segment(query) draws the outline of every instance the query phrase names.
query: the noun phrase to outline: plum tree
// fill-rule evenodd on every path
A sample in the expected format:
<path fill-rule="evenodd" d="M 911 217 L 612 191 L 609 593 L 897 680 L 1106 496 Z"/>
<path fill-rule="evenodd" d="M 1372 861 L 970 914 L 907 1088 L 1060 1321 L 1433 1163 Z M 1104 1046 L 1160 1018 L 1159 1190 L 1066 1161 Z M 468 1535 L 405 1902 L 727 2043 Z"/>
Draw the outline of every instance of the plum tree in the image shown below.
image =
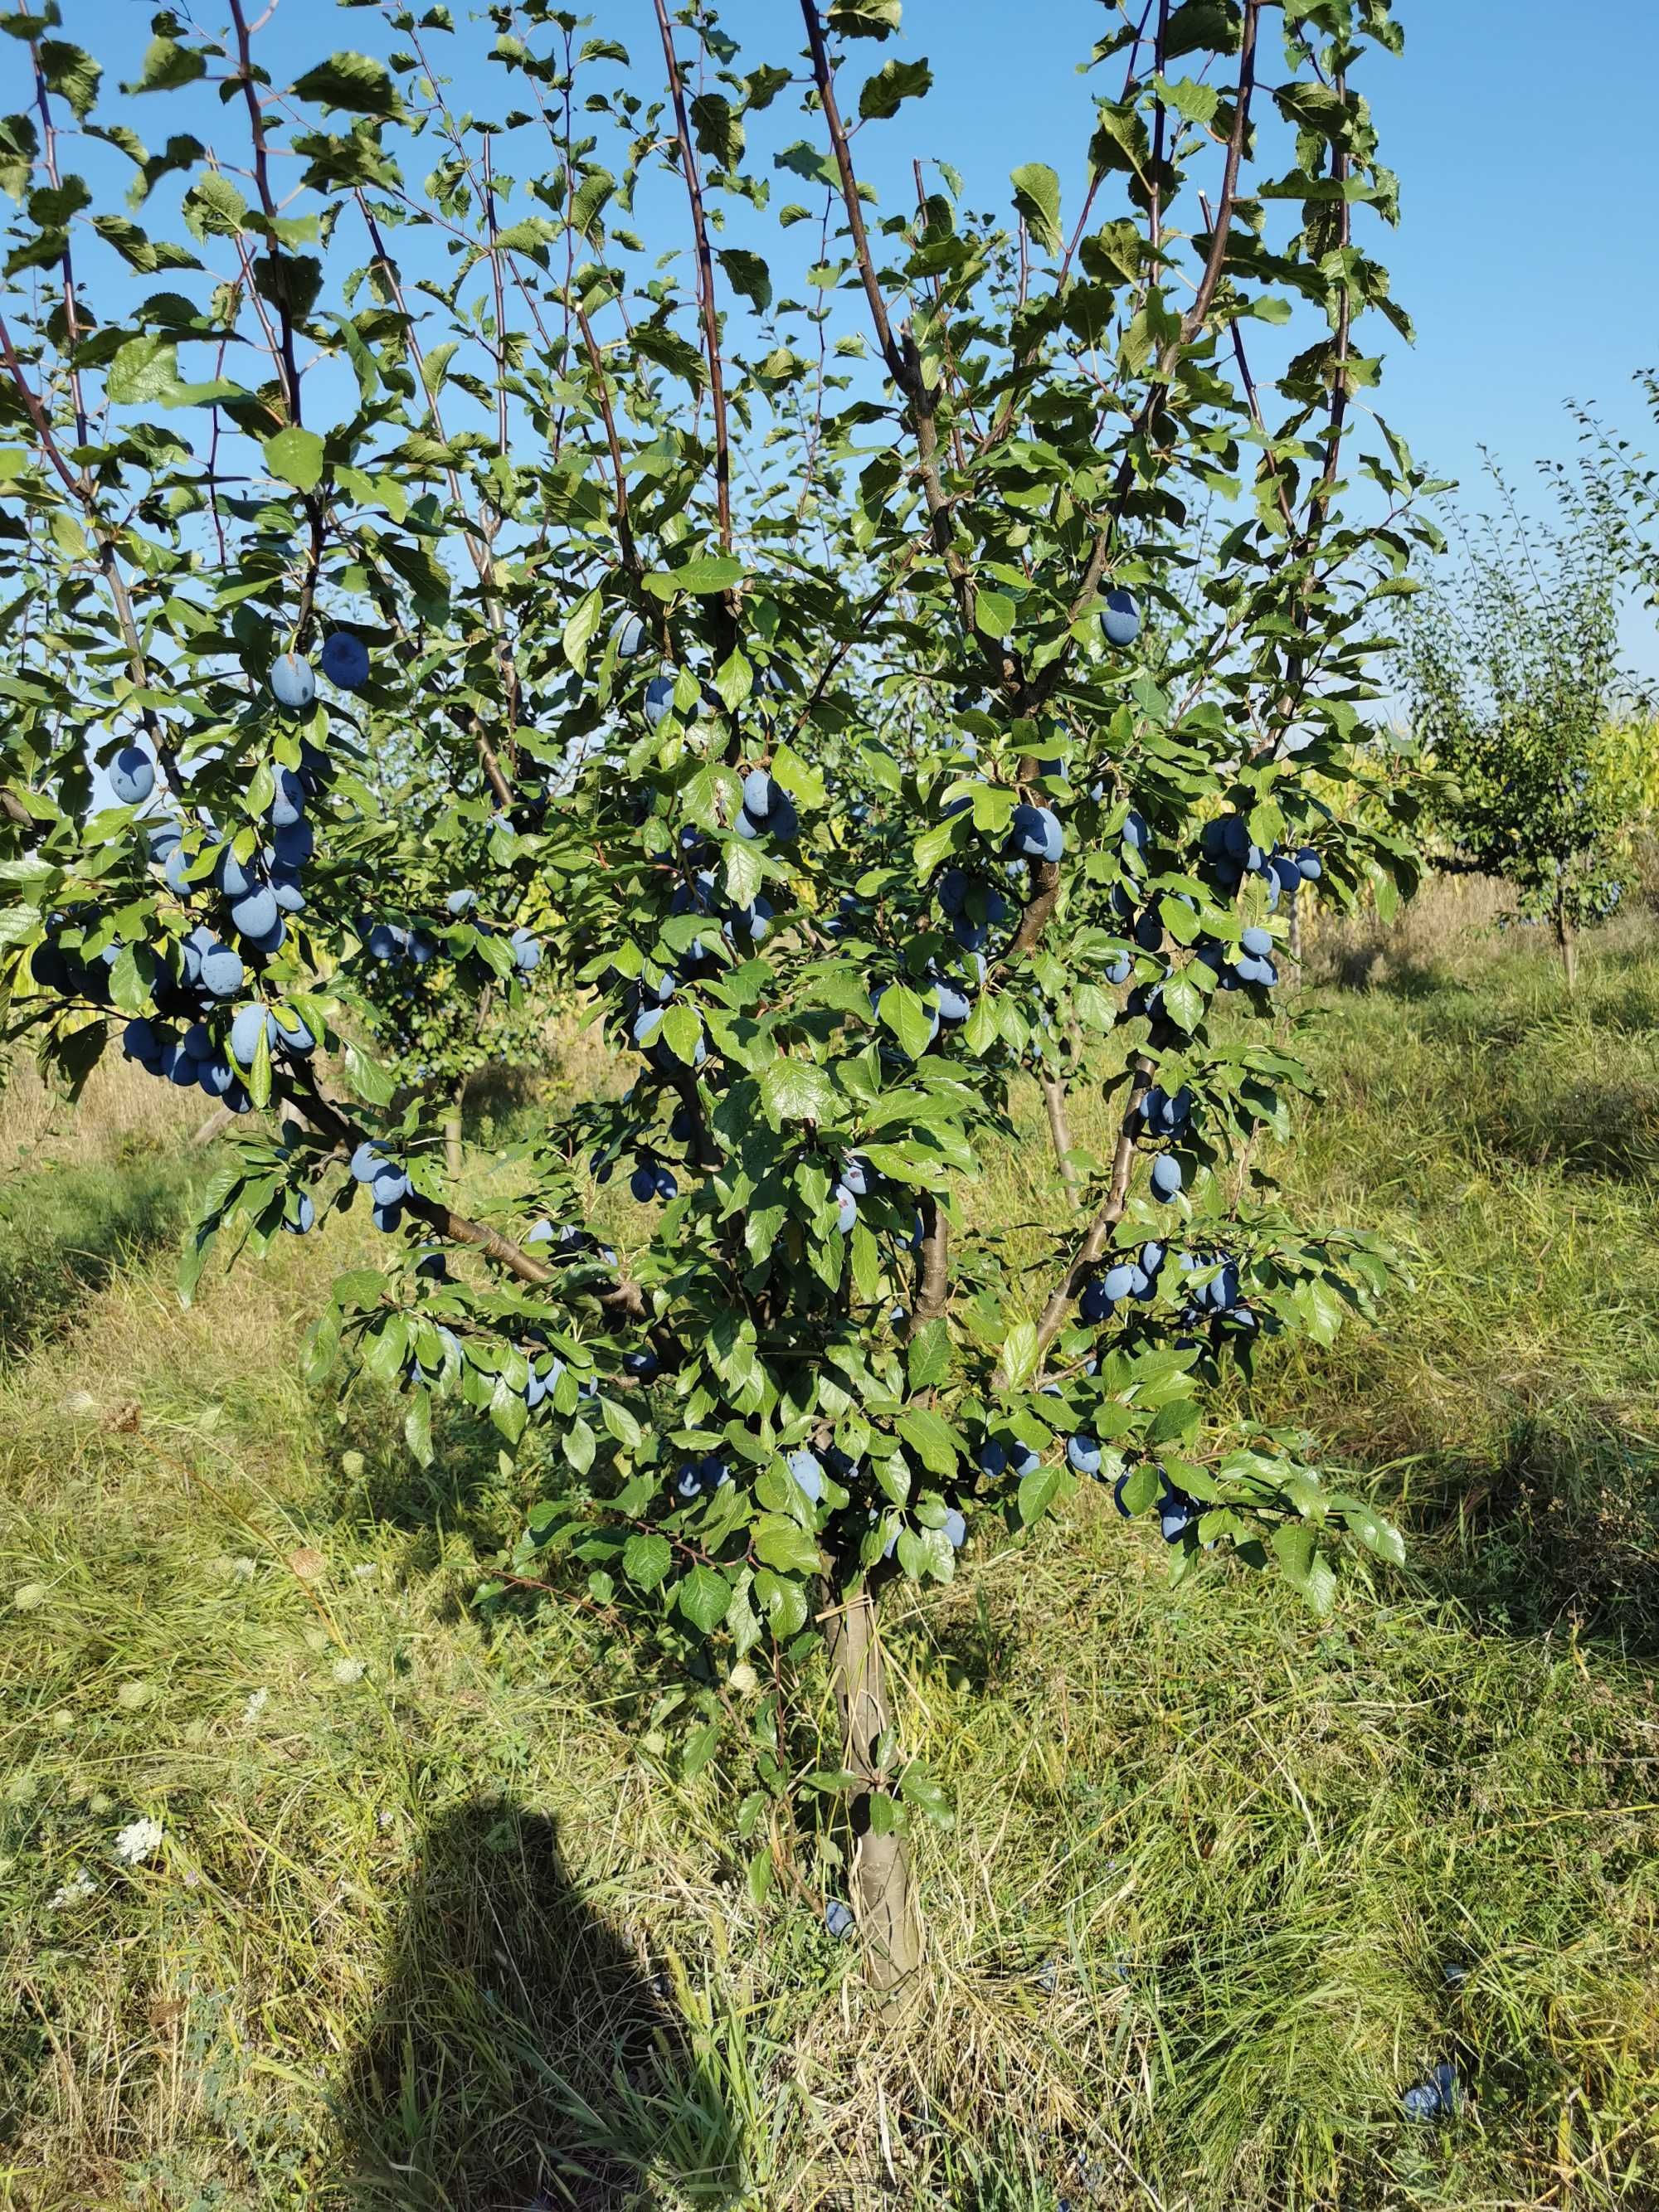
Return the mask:
<path fill-rule="evenodd" d="M 1614 914 L 1632 876 L 1629 783 L 1607 739 L 1634 695 L 1620 666 L 1619 619 L 1626 571 L 1620 536 L 1603 506 L 1568 499 L 1558 522 L 1533 522 L 1521 514 L 1501 471 L 1491 465 L 1496 510 L 1464 528 L 1455 567 L 1420 595 L 1407 631 L 1401 665 L 1414 736 L 1435 771 L 1432 821 L 1450 848 L 1441 865 L 1498 876 L 1514 892 L 1517 914 L 1553 925 L 1570 994 L 1576 983 L 1577 934 Z"/>
<path fill-rule="evenodd" d="M 1261 1430 L 1217 1383 L 1261 1338 L 1332 1331 L 1388 1279 L 1375 1239 L 1298 1220 L 1277 1195 L 1261 1144 L 1310 1082 L 1273 1015 L 1287 885 L 1315 878 L 1339 901 L 1413 875 L 1410 836 L 1369 751 L 1389 609 L 1408 588 L 1422 471 L 1352 400 L 1376 380 L 1364 318 L 1404 322 L 1364 233 L 1397 205 L 1356 74 L 1401 40 L 1387 0 L 1206 0 L 1103 28 L 1082 203 L 1039 161 L 1014 171 L 1006 214 L 975 212 L 951 167 L 917 168 L 915 199 L 880 210 L 854 151 L 927 91 L 927 62 L 891 57 L 899 0 L 770 10 L 768 52 L 745 57 L 708 5 L 656 15 L 651 63 L 537 7 L 446 90 L 450 15 L 392 9 L 384 51 L 295 55 L 231 1 L 223 43 L 166 14 L 133 81 L 168 118 L 164 155 L 106 131 L 133 164 L 137 210 L 52 186 L 65 126 L 101 130 L 98 64 L 24 15 L 5 19 L 38 94 L 5 137 L 12 252 L 0 331 L 1 549 L 19 605 L 3 763 L 5 1025 L 73 1084 L 124 1031 L 135 1058 L 250 1109 L 185 1245 L 186 1297 L 222 1231 L 240 1254 L 362 1202 L 380 1234 L 316 1321 L 307 1371 L 404 1393 L 409 1448 L 429 1458 L 443 1401 L 538 1469 L 544 1495 L 482 1604 L 572 1591 L 677 1670 L 658 1715 L 694 1774 L 741 1728 L 757 1793 L 738 1816 L 756 1898 L 806 1830 L 826 1891 L 845 1882 L 877 1980 L 902 1978 L 921 1957 L 908 1834 L 949 1801 L 908 1746 L 883 1659 L 883 1593 L 968 1570 L 979 1532 L 1013 1540 L 1096 1485 L 1159 1523 L 1176 1575 L 1274 1568 L 1322 1608 L 1347 1537 L 1396 1559 L 1399 1539 L 1293 1430 Z M 465 1207 L 432 1097 L 396 1081 L 374 1048 L 377 1009 L 409 987 L 460 1008 L 522 1004 L 532 970 L 583 996 L 626 1080 L 545 1107 Z M 965 1200 L 1024 1070 L 1059 1057 L 1111 1101 L 1105 1156 L 1074 1158 L 1085 1221 L 1054 1231 L 1044 1281 Z M 143 745 L 158 775 L 144 812 L 95 808 L 88 744 Z M 835 1759 L 797 1756 L 817 1667 L 827 1665 L 843 1736 Z M 848 1774 L 838 1825 L 809 1823 L 797 1775 Z M 1249 368 L 1251 321 L 1301 326 L 1277 376 Z M 228 997 L 203 982 L 213 945 L 243 963 Z M 1358 470 L 1382 497 L 1369 523 L 1342 511 Z M 607 1213 L 617 1167 L 648 1205 Z M 772 172 L 812 200 L 771 208 Z"/>

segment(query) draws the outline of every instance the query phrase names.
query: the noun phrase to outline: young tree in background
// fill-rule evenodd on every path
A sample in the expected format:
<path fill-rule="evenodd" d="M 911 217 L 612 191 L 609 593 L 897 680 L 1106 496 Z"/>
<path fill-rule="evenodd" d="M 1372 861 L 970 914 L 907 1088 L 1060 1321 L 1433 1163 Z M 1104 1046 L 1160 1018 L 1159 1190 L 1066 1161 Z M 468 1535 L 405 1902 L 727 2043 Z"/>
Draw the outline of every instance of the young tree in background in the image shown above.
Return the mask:
<path fill-rule="evenodd" d="M 1502 512 L 1480 520 L 1464 536 L 1454 575 L 1439 577 L 1416 603 L 1403 660 L 1413 733 L 1447 780 L 1436 820 L 1463 866 L 1500 878 L 1513 890 L 1522 915 L 1549 921 L 1557 936 L 1567 990 L 1576 986 L 1577 933 L 1610 917 L 1628 883 L 1631 791 L 1612 740 L 1626 697 L 1617 655 L 1621 567 L 1609 537 L 1583 512 L 1552 528 L 1522 518 L 1498 470 L 1492 469 Z"/>
<path fill-rule="evenodd" d="M 1372 1239 L 1299 1221 L 1279 1200 L 1261 1148 L 1310 1080 L 1272 1024 L 1287 893 L 1313 880 L 1339 902 L 1414 874 L 1405 805 L 1368 767 L 1377 665 L 1415 542 L 1421 472 L 1365 409 L 1367 316 L 1402 323 L 1368 234 L 1397 204 L 1356 78 L 1375 48 L 1400 49 L 1388 0 L 1168 0 L 1111 18 L 1092 54 L 1098 106 L 1080 206 L 1040 161 L 1017 169 L 1006 214 L 975 212 L 947 161 L 915 168 L 915 196 L 883 210 L 858 171 L 865 134 L 915 135 L 929 66 L 899 46 L 900 0 L 805 0 L 765 56 L 743 56 L 709 7 L 655 10 L 649 58 L 540 4 L 502 7 L 460 110 L 444 94 L 450 16 L 392 11 L 386 54 L 295 55 L 233 1 L 223 46 L 164 12 L 120 123 L 105 123 L 97 61 L 30 17 L 5 21 L 37 98 L 4 127 L 12 252 L 0 344 L 12 667 L 4 745 L 7 1024 L 72 1080 L 116 1044 L 165 1079 L 302 1117 L 283 1142 L 250 1120 L 189 1241 L 185 1295 L 220 1231 L 253 1251 L 331 1208 L 372 1206 L 383 1259 L 341 1276 L 309 1357 L 406 1389 L 410 1449 L 432 1453 L 434 1401 L 451 1398 L 494 1423 L 505 1453 L 545 1437 L 549 1492 L 495 1590 L 570 1591 L 672 1662 L 688 1774 L 743 1739 L 756 1895 L 827 1763 L 802 1737 L 802 1686 L 825 1650 L 841 1717 L 847 1877 L 877 1979 L 908 1975 L 921 1955 L 908 1824 L 950 1814 L 888 1692 L 879 1617 L 890 1586 L 953 1577 L 972 1531 L 1025 1528 L 1086 1484 L 1158 1523 L 1178 1575 L 1273 1566 L 1319 1607 L 1332 1602 L 1338 1534 L 1397 1559 L 1395 1532 L 1322 1476 L 1313 1440 L 1223 1413 L 1219 1374 L 1267 1335 L 1329 1336 L 1387 1276 Z M 556 1114 L 515 1153 L 521 1196 L 462 1212 L 434 1113 L 352 1042 L 379 974 L 424 943 L 461 993 L 516 998 L 539 964 L 596 994 L 630 1088 Z M 1046 1030 L 1110 1096 L 1116 1136 L 1036 1279 L 1007 1224 L 969 1225 L 961 1200 Z M 1250 324 L 1292 326 L 1276 375 L 1251 373 Z M 394 799 L 368 765 L 396 744 L 421 763 Z M 595 1185 L 623 1168 L 640 1210 L 595 1212 Z M 128 127 L 141 94 L 164 113 L 154 153 Z M 93 759 L 112 768 L 116 804 L 91 812 Z M 131 163 L 132 206 L 106 185 L 112 147 Z"/>

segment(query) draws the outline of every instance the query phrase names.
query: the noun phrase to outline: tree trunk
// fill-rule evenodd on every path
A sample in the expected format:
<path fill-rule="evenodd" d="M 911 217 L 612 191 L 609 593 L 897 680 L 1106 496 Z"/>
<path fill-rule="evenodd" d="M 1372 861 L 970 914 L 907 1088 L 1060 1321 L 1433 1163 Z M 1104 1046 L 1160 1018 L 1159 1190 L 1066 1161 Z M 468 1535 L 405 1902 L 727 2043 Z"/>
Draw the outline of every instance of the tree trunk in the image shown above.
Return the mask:
<path fill-rule="evenodd" d="M 236 1117 L 228 1108 L 221 1106 L 214 1110 L 192 1133 L 191 1142 L 193 1147 L 202 1147 L 211 1142 L 234 1123 Z"/>
<path fill-rule="evenodd" d="M 887 1793 L 889 1778 L 884 1768 L 881 1741 L 892 1726 L 878 1627 L 876 1600 L 867 1583 L 844 1593 L 828 1626 L 830 1653 L 847 1770 L 856 1778 L 848 1802 L 853 1852 L 849 1872 L 851 1895 L 864 1947 L 866 1977 L 875 1989 L 892 1990 L 910 1978 L 921 1966 L 921 1936 L 907 1837 L 875 1832 L 875 1803 Z"/>
<path fill-rule="evenodd" d="M 1303 896 L 1299 889 L 1291 893 L 1287 947 L 1291 963 L 1290 972 L 1284 979 L 1291 988 L 1300 984 L 1304 954 Z"/>
<path fill-rule="evenodd" d="M 1039 1066 L 1038 1078 L 1044 1098 L 1054 1152 L 1071 1211 L 1077 1211 L 1080 1203 L 1077 1170 L 1069 1159 L 1072 1146 L 1064 1084 L 1043 1064 Z"/>
<path fill-rule="evenodd" d="M 1563 906 L 1559 905 L 1554 911 L 1555 929 L 1564 970 L 1566 992 L 1571 996 L 1576 990 L 1577 966 L 1577 936 L 1576 928 Z"/>
<path fill-rule="evenodd" d="M 447 1172 L 452 1180 L 459 1177 L 463 1166 L 463 1114 L 465 1085 L 463 1079 L 446 1109 L 443 1122 L 443 1131 Z"/>

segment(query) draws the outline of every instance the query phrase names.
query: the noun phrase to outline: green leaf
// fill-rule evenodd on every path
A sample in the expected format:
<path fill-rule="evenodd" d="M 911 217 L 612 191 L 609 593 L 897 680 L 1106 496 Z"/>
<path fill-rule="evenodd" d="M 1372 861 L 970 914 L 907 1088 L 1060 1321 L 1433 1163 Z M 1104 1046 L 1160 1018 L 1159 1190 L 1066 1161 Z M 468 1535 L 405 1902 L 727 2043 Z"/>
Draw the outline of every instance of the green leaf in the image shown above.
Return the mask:
<path fill-rule="evenodd" d="M 755 1577 L 755 1596 L 769 1622 L 775 1639 L 786 1643 L 805 1626 L 808 1614 L 807 1595 L 801 1583 L 793 1577 L 779 1576 L 763 1568 Z"/>
<path fill-rule="evenodd" d="M 1163 1007 L 1171 1020 L 1189 1036 L 1203 1018 L 1206 1003 L 1204 994 L 1186 972 L 1170 977 L 1163 988 Z"/>
<path fill-rule="evenodd" d="M 1335 1599 L 1336 1577 L 1332 1565 L 1319 1549 L 1313 1530 L 1304 1523 L 1289 1523 L 1274 1531 L 1270 1544 L 1286 1580 L 1306 1599 L 1316 1613 L 1322 1616 L 1329 1613 Z"/>
<path fill-rule="evenodd" d="M 937 1318 L 927 1322 L 911 1340 L 907 1350 L 907 1373 L 911 1391 L 916 1393 L 942 1385 L 950 1375 L 953 1356 L 949 1328 L 944 1319 Z"/>
<path fill-rule="evenodd" d="M 645 578 L 646 588 L 665 601 L 682 591 L 702 596 L 726 592 L 741 582 L 746 572 L 742 562 L 731 556 L 707 555 L 696 557 L 671 572 L 651 574 Z"/>
<path fill-rule="evenodd" d="M 689 1738 L 681 1754 L 680 1769 L 682 1780 L 688 1782 L 695 1778 L 709 1762 L 718 1747 L 720 1732 L 719 1722 L 708 1722 Z"/>
<path fill-rule="evenodd" d="M 644 1441 L 645 1432 L 640 1423 L 628 1408 L 611 1398 L 601 1398 L 599 1402 L 602 1419 L 608 1432 L 626 1451 L 637 1452 Z"/>
<path fill-rule="evenodd" d="M 395 1085 L 392 1077 L 375 1059 L 354 1043 L 347 1042 L 343 1048 L 348 1081 L 354 1094 L 368 1104 L 390 1105 L 395 1092 Z"/>
<path fill-rule="evenodd" d="M 591 643 L 598 630 L 602 614 L 603 600 L 600 590 L 596 586 L 582 599 L 566 622 L 562 635 L 562 648 L 568 664 L 580 674 L 585 668 Z"/>
<path fill-rule="evenodd" d="M 724 871 L 726 894 L 732 904 L 740 908 L 748 908 L 758 894 L 765 879 L 763 862 L 751 844 L 735 838 L 726 848 Z"/>
<path fill-rule="evenodd" d="M 919 1761 L 911 1761 L 900 1776 L 899 1790 L 904 1800 L 943 1829 L 948 1830 L 954 1826 L 954 1814 L 945 1792 L 928 1774 L 924 1765 Z"/>
<path fill-rule="evenodd" d="M 1060 185 L 1056 172 L 1045 163 L 1030 163 L 1014 169 L 1011 176 L 1016 209 L 1026 222 L 1033 236 L 1050 252 L 1062 252 L 1064 242 L 1060 224 Z"/>
<path fill-rule="evenodd" d="M 750 300 L 757 312 L 763 313 L 772 306 L 773 290 L 769 265 L 760 254 L 738 247 L 720 250 L 716 255 L 733 291 Z"/>
<path fill-rule="evenodd" d="M 787 1515 L 763 1514 L 755 1526 L 755 1549 L 763 1564 L 776 1572 L 811 1577 L 823 1571 L 823 1560 L 811 1534 Z"/>
<path fill-rule="evenodd" d="M 1001 1358 L 1001 1370 L 1010 1389 L 1017 1389 L 1035 1372 L 1038 1358 L 1038 1337 L 1036 1322 L 1028 1320 L 1018 1324 L 1010 1331 L 1006 1340 Z"/>
<path fill-rule="evenodd" d="M 739 647 L 734 647 L 714 676 L 714 689 L 729 711 L 734 713 L 750 696 L 753 688 L 754 678 L 752 666 Z"/>
<path fill-rule="evenodd" d="M 271 475 L 304 492 L 313 490 L 322 477 L 325 453 L 322 439 L 313 432 L 297 426 L 289 426 L 265 442 L 263 447 L 264 460 Z"/>
<path fill-rule="evenodd" d="M 53 540 L 66 558 L 72 561 L 86 557 L 89 549 L 85 533 L 79 521 L 65 508 L 55 508 L 52 514 L 49 526 Z"/>
<path fill-rule="evenodd" d="M 696 1565 L 678 1587 L 676 1599 L 684 1617 L 705 1634 L 712 1633 L 725 1620 L 732 1599 L 731 1587 L 724 1577 L 702 1565 Z"/>
<path fill-rule="evenodd" d="M 63 40 L 42 40 L 36 49 L 43 76 L 49 88 L 66 100 L 78 121 L 85 119 L 95 103 L 101 76 L 101 67 L 83 49 Z M 55 10 L 48 12 L 49 21 Z"/>
<path fill-rule="evenodd" d="M 111 362 L 106 375 L 106 392 L 112 403 L 119 405 L 161 403 L 179 385 L 176 347 L 172 341 L 158 335 L 138 337 L 124 342 Z"/>
<path fill-rule="evenodd" d="M 859 111 L 863 119 L 886 119 L 896 114 L 904 99 L 925 96 L 934 82 L 928 61 L 924 58 L 914 62 L 887 61 L 866 81 L 860 94 Z"/>
<path fill-rule="evenodd" d="M 339 51 L 296 79 L 292 88 L 295 96 L 331 109 L 391 119 L 402 112 L 401 103 L 392 76 L 382 63 L 358 52 Z"/>
<path fill-rule="evenodd" d="M 417 1386 L 413 1392 L 404 1425 L 404 1434 L 408 1448 L 418 1464 L 424 1468 L 431 1466 L 434 1455 L 431 1429 L 432 1406 L 429 1390 L 423 1386 Z"/>
<path fill-rule="evenodd" d="M 666 1577 L 672 1565 L 672 1550 L 666 1539 L 655 1534 L 634 1534 L 624 1545 L 622 1555 L 622 1570 L 630 1583 L 644 1592 L 658 1588 Z"/>
<path fill-rule="evenodd" d="M 1006 637 L 1014 628 L 1017 614 L 1016 603 L 1007 594 L 987 588 L 976 591 L 975 600 L 975 620 L 976 628 L 985 635 L 995 641 Z"/>
<path fill-rule="evenodd" d="M 1158 1462 L 1149 1458 L 1138 1462 L 1127 1475 L 1121 1495 L 1121 1503 L 1125 1512 L 1131 1516 L 1148 1510 L 1162 1493 L 1162 1475 Z"/>
<path fill-rule="evenodd" d="M 671 1052 L 688 1068 L 693 1064 L 697 1045 L 702 1036 L 702 1023 L 694 1006 L 678 1000 L 666 1011 L 661 1026 L 661 1034 Z"/>
<path fill-rule="evenodd" d="M 233 182 L 217 171 L 210 171 L 193 180 L 181 204 L 185 225 L 198 240 L 212 235 L 234 236 L 245 228 L 248 210 L 246 199 Z"/>
<path fill-rule="evenodd" d="M 175 89 L 201 78 L 206 73 L 206 62 L 201 52 L 185 46 L 170 36 L 154 37 L 144 52 L 137 80 L 121 88 L 128 94 Z"/>
<path fill-rule="evenodd" d="M 1030 1528 L 1048 1510 L 1065 1477 L 1064 1463 L 1057 1461 L 1041 1462 L 1020 1478 L 1017 1495 L 1017 1504 L 1022 1524 Z"/>
<path fill-rule="evenodd" d="M 959 1450 L 953 1431 L 941 1418 L 927 1408 L 910 1405 L 901 1413 L 896 1425 L 899 1434 L 914 1449 L 929 1471 L 944 1478 L 954 1474 L 959 1462 Z"/>
<path fill-rule="evenodd" d="M 750 1903 L 757 1911 L 763 1906 L 773 1886 L 774 1872 L 772 1853 L 769 1847 L 763 1847 L 750 1858 L 748 1865 L 746 1881 Z"/>
<path fill-rule="evenodd" d="M 775 1127 L 788 1121 L 823 1121 L 833 1114 L 836 1097 L 829 1076 L 812 1061 L 781 1058 L 769 1064 L 761 1073 L 760 1086 L 763 1106 Z"/>
<path fill-rule="evenodd" d="M 779 742 L 774 751 L 770 771 L 776 783 L 807 809 L 819 808 L 825 804 L 826 791 L 822 772 L 794 750 L 787 742 Z"/>
<path fill-rule="evenodd" d="M 901 27 L 902 0 L 833 0 L 828 16 L 830 29 L 843 36 L 884 40 Z"/>
<path fill-rule="evenodd" d="M 904 984 L 896 982 L 888 986 L 882 994 L 878 1018 L 912 1060 L 920 1059 L 928 1048 L 933 1035 L 933 1018 L 915 993 Z"/>

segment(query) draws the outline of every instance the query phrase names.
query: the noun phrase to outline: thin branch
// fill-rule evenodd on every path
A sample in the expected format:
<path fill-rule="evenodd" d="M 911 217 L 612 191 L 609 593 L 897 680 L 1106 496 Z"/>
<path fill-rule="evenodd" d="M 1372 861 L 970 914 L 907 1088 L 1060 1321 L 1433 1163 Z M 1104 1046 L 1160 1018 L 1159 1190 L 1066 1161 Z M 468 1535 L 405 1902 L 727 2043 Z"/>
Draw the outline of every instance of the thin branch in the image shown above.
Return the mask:
<path fill-rule="evenodd" d="M 868 241 L 848 137 L 836 98 L 826 43 L 816 0 L 800 0 L 816 82 L 836 161 L 856 258 L 884 360 L 901 392 L 911 397 L 911 368 L 895 340 Z"/>
<path fill-rule="evenodd" d="M 1240 170 L 1249 128 L 1260 13 L 1263 0 L 1245 0 L 1233 125 L 1228 138 L 1222 185 L 1205 265 L 1192 302 L 1176 333 L 1159 355 L 1158 378 L 1152 386 L 1132 431 L 1115 484 L 1112 508 L 1106 528 L 1099 534 L 1070 610 L 1070 621 L 1079 621 L 1092 603 L 1105 574 L 1135 477 L 1135 441 L 1151 435 L 1162 410 L 1165 384 L 1178 359 L 1201 331 L 1221 279 L 1237 201 Z M 1057 681 L 1064 656 L 1043 672 L 1049 688 Z"/>
<path fill-rule="evenodd" d="M 1127 1209 L 1143 1103 L 1156 1073 L 1156 1060 L 1144 1052 L 1134 1061 L 1131 1093 L 1117 1141 L 1107 1196 L 1073 1257 L 1066 1273 L 1049 1296 L 1037 1323 L 1038 1374 L 1048 1351 L 1065 1325 L 1069 1312 L 1107 1249 L 1111 1234 Z M 1006 1372 L 999 1375 L 999 1387 L 1007 1388 Z"/>
<path fill-rule="evenodd" d="M 556 1271 L 538 1261 L 495 1231 L 439 1202 L 413 1192 L 401 1202 L 405 1211 L 449 1241 L 475 1248 L 526 1285 L 539 1288 L 557 1280 Z M 366 1140 L 367 1133 L 352 1120 L 347 1109 L 324 1093 L 311 1073 L 292 1066 L 284 1072 L 280 1089 L 313 1127 L 337 1148 L 349 1152 Z M 594 1293 L 604 1306 L 637 1318 L 649 1317 L 642 1286 L 625 1279 Z"/>
<path fill-rule="evenodd" d="M 654 1 L 675 115 L 681 161 L 688 192 L 696 243 L 699 302 L 708 365 L 716 444 L 716 488 L 720 542 L 723 550 L 730 552 L 732 542 L 730 443 L 712 255 L 697 163 L 685 103 L 684 86 L 664 0 Z"/>

